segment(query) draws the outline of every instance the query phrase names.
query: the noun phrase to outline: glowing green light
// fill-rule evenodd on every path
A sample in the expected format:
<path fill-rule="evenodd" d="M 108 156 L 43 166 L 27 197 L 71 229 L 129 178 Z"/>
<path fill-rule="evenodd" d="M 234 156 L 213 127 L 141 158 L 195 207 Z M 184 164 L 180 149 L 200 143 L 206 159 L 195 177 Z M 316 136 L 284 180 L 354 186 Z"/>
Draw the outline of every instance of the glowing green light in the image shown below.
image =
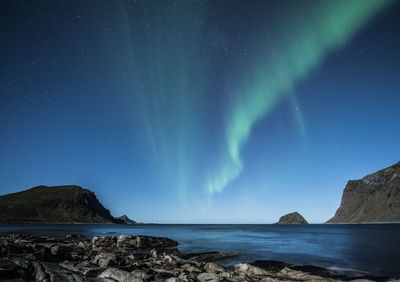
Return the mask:
<path fill-rule="evenodd" d="M 309 6 L 300 16 L 295 14 L 285 16 L 286 22 L 282 24 L 283 32 L 275 42 L 267 43 L 270 47 L 263 50 L 256 50 L 257 57 L 255 61 L 242 67 L 246 72 L 237 88 L 235 95 L 237 99 L 231 106 L 226 126 L 226 150 L 223 162 L 219 169 L 208 181 L 207 189 L 210 194 L 221 191 L 240 174 L 243 167 L 240 155 L 241 149 L 248 139 L 255 122 L 272 111 L 282 97 L 299 81 L 303 79 L 314 69 L 319 66 L 325 57 L 332 51 L 345 45 L 362 26 L 383 8 L 388 5 L 390 1 L 371 0 L 335 0 L 333 1 L 316 1 L 308 2 Z"/>

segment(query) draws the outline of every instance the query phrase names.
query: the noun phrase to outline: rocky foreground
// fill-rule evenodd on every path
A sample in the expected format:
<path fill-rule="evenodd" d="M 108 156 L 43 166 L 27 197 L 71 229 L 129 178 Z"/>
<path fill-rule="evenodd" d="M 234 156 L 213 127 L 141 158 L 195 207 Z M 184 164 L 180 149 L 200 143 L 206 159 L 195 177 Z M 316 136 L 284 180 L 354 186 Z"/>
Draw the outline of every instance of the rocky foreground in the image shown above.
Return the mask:
<path fill-rule="evenodd" d="M 64 238 L 38 237 L 31 235 L 6 235 L 0 237 L 0 281 L 98 281 L 121 282 L 133 281 L 137 282 L 146 281 L 197 281 L 201 282 L 222 281 L 329 281 L 352 280 L 345 277 L 334 276 L 325 269 L 309 266 L 293 266 L 279 262 L 267 261 L 257 261 L 252 264 L 240 263 L 230 269 L 213 262 L 236 255 L 216 252 L 200 253 L 182 253 L 176 248 L 177 242 L 167 238 L 140 236 L 111 236 L 87 238 L 77 235 L 69 235 Z M 396 281 L 393 279 L 384 279 L 379 280 Z M 370 277 L 371 281 L 379 279 Z"/>

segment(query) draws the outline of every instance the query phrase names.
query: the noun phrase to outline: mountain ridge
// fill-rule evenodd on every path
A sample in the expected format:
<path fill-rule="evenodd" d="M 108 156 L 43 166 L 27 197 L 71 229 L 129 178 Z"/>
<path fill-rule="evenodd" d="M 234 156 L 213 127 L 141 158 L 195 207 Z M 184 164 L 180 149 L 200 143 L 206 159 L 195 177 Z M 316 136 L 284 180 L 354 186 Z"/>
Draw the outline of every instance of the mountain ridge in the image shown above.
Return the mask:
<path fill-rule="evenodd" d="M 105 208 L 97 198 L 94 192 L 76 185 L 49 186 L 41 185 L 25 190 L 0 196 L 0 222 L 3 223 L 118 223 L 123 224 L 123 221 L 112 216 L 109 210 Z"/>
<path fill-rule="evenodd" d="M 400 222 L 400 161 L 395 164 L 367 175 L 357 180 L 349 180 L 343 192 L 341 203 L 334 216 L 325 223 L 395 223 Z"/>

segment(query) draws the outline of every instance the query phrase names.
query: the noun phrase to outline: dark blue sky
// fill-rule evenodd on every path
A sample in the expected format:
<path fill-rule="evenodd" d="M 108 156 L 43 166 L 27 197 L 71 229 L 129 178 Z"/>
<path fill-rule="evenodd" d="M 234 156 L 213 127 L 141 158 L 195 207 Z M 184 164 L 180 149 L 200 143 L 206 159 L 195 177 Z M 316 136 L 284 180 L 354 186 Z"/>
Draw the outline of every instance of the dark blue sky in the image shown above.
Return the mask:
<path fill-rule="evenodd" d="M 311 222 L 322 222 L 331 217 L 338 206 L 346 180 L 358 178 L 399 161 L 400 151 L 400 52 L 400 2 L 359 0 L 350 2 L 342 1 L 85 1 L 2 1 L 0 5 L 2 38 L 0 68 L 0 193 L 4 194 L 40 185 L 76 184 L 91 189 L 114 215 L 127 214 L 135 220 L 149 222 L 270 223 L 286 212 L 299 211 Z"/>

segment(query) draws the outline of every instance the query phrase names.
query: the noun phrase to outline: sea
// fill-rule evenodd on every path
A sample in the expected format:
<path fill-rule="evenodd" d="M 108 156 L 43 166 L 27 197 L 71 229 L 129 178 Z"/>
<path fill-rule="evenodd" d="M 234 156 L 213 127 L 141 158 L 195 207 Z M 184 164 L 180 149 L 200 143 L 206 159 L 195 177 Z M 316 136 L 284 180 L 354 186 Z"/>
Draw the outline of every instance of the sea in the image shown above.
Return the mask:
<path fill-rule="evenodd" d="M 275 260 L 298 265 L 313 265 L 327 268 L 334 272 L 351 275 L 371 275 L 395 277 L 400 277 L 400 224 L 361 224 L 357 225 L 321 224 L 297 225 L 282 225 L 270 224 L 260 225 L 190 224 L 150 224 L 128 225 L 85 225 L 81 224 L 69 225 L 59 224 L 55 225 L 37 224 L 2 224 L 0 228 L 0 233 L 31 233 L 41 235 L 62 236 L 68 234 L 82 234 L 87 236 L 104 235 L 142 235 L 168 237 L 177 240 L 179 244 L 178 248 L 183 252 L 197 252 L 214 251 L 240 253 L 240 255 L 221 262 L 227 266 L 231 266 L 239 262 L 251 262 L 257 260 Z"/>

